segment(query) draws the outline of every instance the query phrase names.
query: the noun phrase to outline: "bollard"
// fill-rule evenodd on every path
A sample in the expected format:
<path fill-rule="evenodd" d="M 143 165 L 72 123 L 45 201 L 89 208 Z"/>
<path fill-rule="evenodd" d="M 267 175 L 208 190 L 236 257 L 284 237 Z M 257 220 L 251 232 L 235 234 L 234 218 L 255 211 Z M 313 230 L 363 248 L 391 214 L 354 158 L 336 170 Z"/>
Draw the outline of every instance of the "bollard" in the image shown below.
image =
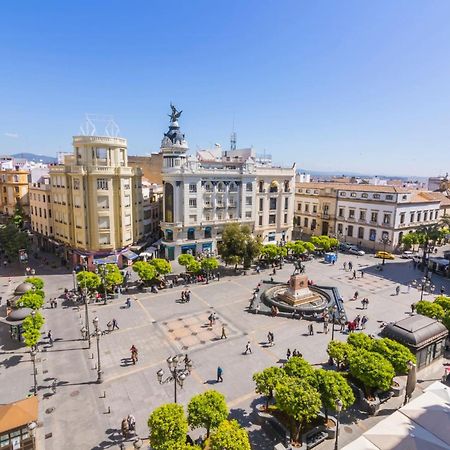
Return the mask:
<path fill-rule="evenodd" d="M 103 391 L 103 395 L 100 396 L 100 398 L 106 398 L 106 391 Z"/>

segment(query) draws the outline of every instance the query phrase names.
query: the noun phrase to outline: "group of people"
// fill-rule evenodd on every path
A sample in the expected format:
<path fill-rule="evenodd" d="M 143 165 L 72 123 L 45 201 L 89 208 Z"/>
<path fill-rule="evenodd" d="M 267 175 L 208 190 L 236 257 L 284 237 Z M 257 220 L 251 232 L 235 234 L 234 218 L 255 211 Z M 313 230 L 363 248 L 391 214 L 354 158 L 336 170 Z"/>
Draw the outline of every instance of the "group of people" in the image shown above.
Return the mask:
<path fill-rule="evenodd" d="M 361 330 L 365 329 L 366 324 L 368 320 L 367 316 L 363 315 L 362 317 L 358 314 L 353 321 L 346 322 L 348 334 L 356 330 Z M 341 331 L 344 331 L 342 325 L 341 327 Z"/>
<path fill-rule="evenodd" d="M 116 319 L 114 318 L 108 322 L 107 325 L 108 332 L 114 331 L 115 329 L 119 329 L 118 323 Z"/>
<path fill-rule="evenodd" d="M 191 298 L 191 291 L 187 289 L 181 292 L 181 302 L 184 303 L 190 302 Z"/>
<path fill-rule="evenodd" d="M 136 421 L 134 416 L 130 414 L 127 417 L 122 420 L 121 425 L 121 432 L 124 438 L 127 439 L 130 433 L 135 433 L 136 427 Z"/>
<path fill-rule="evenodd" d="M 288 361 L 291 357 L 302 357 L 302 354 L 298 351 L 295 349 L 294 349 L 291 354 L 291 351 L 288 347 L 286 354 L 286 358 Z"/>

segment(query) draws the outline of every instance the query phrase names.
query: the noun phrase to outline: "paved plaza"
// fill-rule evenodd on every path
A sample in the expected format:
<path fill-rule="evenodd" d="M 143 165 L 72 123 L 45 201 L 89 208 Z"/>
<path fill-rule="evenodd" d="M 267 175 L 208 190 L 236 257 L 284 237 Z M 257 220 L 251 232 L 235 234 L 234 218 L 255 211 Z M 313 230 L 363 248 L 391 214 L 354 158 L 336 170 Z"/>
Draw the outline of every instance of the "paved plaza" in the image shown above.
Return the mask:
<path fill-rule="evenodd" d="M 178 401 L 185 405 L 193 395 L 211 388 L 217 389 L 225 395 L 232 415 L 248 428 L 255 449 L 273 449 L 273 440 L 260 431 L 252 411 L 259 397 L 255 392 L 251 374 L 266 367 L 284 362 L 287 348 L 299 350 L 308 361 L 320 368 L 327 360 L 326 348 L 332 333 L 325 334 L 321 323 L 314 324 L 314 336 L 307 336 L 308 321 L 249 313 L 247 309 L 254 287 L 263 279 L 270 278 L 269 271 L 259 274 L 249 271 L 246 276 L 223 277 L 220 281 L 188 286 L 192 293 L 190 303 L 180 303 L 182 286 L 154 294 L 132 293 L 132 307 L 125 308 L 125 296 L 106 304 L 89 304 L 89 321 L 97 316 L 102 330 L 113 317 L 117 320 L 119 329 L 100 337 L 101 367 L 104 373 L 104 384 L 96 384 L 97 358 L 96 341 L 93 337 L 90 348 L 81 338 L 80 330 L 84 324 L 85 310 L 61 299 L 57 310 L 46 306 L 44 331 L 52 330 L 54 342 L 51 346 L 43 336 L 38 361 L 38 376 L 41 413 L 40 441 L 49 450 L 118 448 L 122 440 L 119 430 L 122 418 L 131 413 L 137 418 L 137 433 L 144 438 L 148 434 L 147 421 L 149 414 L 156 406 L 173 401 L 173 383 L 159 385 L 156 374 L 161 367 L 167 372 L 166 357 L 186 352 L 193 363 L 192 373 L 178 392 Z M 407 287 L 408 283 L 424 275 L 409 262 L 397 259 L 386 263 L 382 272 L 375 269 L 379 261 L 369 255 L 362 257 L 339 255 L 338 263 L 330 266 L 316 259 L 306 263 L 306 274 L 318 285 L 336 286 L 341 294 L 349 319 L 363 313 L 368 315 L 366 333 L 377 334 L 384 322 L 400 320 L 410 314 L 410 305 L 419 299 L 420 293 Z M 26 396 L 30 391 L 32 383 L 32 367 L 29 356 L 23 347 L 18 348 L 11 344 L 4 331 L 1 336 L 0 372 L 3 382 L 0 386 L 1 403 L 10 402 Z M 61 295 L 65 287 L 72 287 L 72 275 L 57 269 L 42 275 L 38 266 L 36 274 L 45 280 L 47 299 Z M 341 443 L 345 444 L 360 434 L 376 419 L 372 418 L 356 423 L 344 413 Z M 1 287 L 4 300 L 25 277 L 16 272 L 10 283 L 2 276 Z M 364 278 L 352 279 L 352 273 L 343 269 L 343 261 L 352 261 L 355 269 L 364 271 Z M 294 268 L 290 263 L 275 275 L 276 281 L 287 281 Z M 450 281 L 433 275 L 437 290 L 442 286 L 450 293 Z M 351 300 L 356 290 L 360 298 L 369 297 L 369 308 L 363 312 L 360 301 Z M 132 365 L 129 349 L 133 344 L 139 349 L 139 361 Z M 223 368 L 224 383 L 216 383 L 216 370 L 219 365 Z M 267 346 L 268 331 L 274 332 L 275 346 Z M 251 341 L 253 354 L 244 355 L 246 342 Z M 218 317 L 211 327 L 208 318 L 214 311 Z M 347 336 L 336 330 L 335 339 L 345 340 Z M 319 449 L 332 449 L 332 442 L 325 442 Z M 228 338 L 221 339 L 223 324 Z M 401 285 L 400 295 L 396 295 L 395 287 Z"/>

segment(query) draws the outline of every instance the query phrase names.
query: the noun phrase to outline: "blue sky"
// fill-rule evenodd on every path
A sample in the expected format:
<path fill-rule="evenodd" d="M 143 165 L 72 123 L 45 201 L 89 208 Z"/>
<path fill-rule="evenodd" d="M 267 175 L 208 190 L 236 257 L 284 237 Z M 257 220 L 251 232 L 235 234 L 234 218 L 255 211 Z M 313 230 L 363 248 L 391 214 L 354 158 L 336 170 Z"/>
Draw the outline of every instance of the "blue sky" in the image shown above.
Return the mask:
<path fill-rule="evenodd" d="M 128 143 L 130 154 L 143 154 L 158 150 L 162 135 L 167 127 L 170 100 L 183 110 L 181 124 L 192 150 L 220 143 L 227 148 L 234 121 L 239 146 L 254 146 L 258 151 L 271 153 L 275 161 L 286 164 L 296 161 L 298 167 L 319 170 L 358 171 L 367 173 L 430 176 L 450 171 L 450 1 L 375 1 L 183 1 L 20 1 L 4 0 L 0 6 L 0 153 L 27 151 L 51 155 L 71 149 L 71 135 L 78 134 L 85 112 L 113 115 Z"/>

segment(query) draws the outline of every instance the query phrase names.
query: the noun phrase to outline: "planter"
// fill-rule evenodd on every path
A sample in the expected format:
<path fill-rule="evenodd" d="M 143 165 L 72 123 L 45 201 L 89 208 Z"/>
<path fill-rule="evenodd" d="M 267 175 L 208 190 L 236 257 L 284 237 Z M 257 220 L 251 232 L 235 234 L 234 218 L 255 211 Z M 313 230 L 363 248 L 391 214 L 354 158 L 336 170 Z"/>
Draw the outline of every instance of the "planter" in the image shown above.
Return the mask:
<path fill-rule="evenodd" d="M 362 405 L 364 410 L 370 415 L 375 415 L 378 411 L 380 408 L 380 404 L 381 404 L 379 399 L 378 396 L 375 396 L 374 399 L 369 399 L 365 398 L 365 397 L 361 399 L 361 403 Z"/>
<path fill-rule="evenodd" d="M 328 439 L 335 439 L 336 435 L 337 421 L 335 417 L 329 416 L 328 419 L 329 422 L 332 422 L 333 425 L 328 424 L 328 426 L 325 426 L 325 430 L 323 431 L 327 432 L 328 436 Z"/>
<path fill-rule="evenodd" d="M 151 293 L 151 287 L 143 287 L 142 290 L 144 293 Z"/>
<path fill-rule="evenodd" d="M 405 387 L 404 384 L 401 383 L 394 380 L 392 385 L 391 388 L 392 392 L 394 397 L 399 397 L 403 395 L 405 391 Z"/>

